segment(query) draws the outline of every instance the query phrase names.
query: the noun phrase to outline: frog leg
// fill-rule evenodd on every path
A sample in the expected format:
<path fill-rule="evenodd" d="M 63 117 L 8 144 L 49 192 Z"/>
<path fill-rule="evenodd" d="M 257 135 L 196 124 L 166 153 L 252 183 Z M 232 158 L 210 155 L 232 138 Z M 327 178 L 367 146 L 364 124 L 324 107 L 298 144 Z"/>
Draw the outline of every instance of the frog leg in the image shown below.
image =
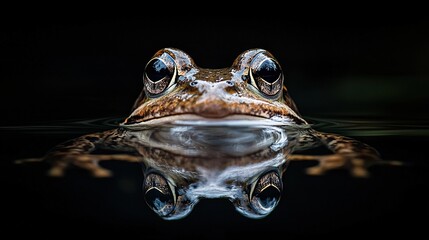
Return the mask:
<path fill-rule="evenodd" d="M 109 177 L 113 175 L 110 170 L 106 169 L 99 165 L 99 162 L 104 161 L 112 161 L 110 160 L 133 162 L 141 162 L 141 157 L 125 154 L 113 154 L 109 155 L 89 154 L 83 154 L 81 155 L 71 155 L 61 158 L 57 159 L 53 162 L 51 167 L 49 171 L 48 170 L 48 175 L 54 177 L 59 177 L 63 176 L 66 169 L 70 167 L 70 165 L 74 165 L 80 168 L 88 171 L 95 177 Z"/>
<path fill-rule="evenodd" d="M 113 160 L 132 162 L 141 162 L 141 157 L 130 154 L 92 154 L 92 152 L 98 148 L 113 149 L 117 148 L 122 150 L 117 143 L 123 140 L 120 136 L 121 133 L 116 130 L 112 130 L 104 132 L 85 135 L 58 145 L 47 154 L 42 160 L 50 163 L 52 165 L 47 175 L 57 177 L 64 176 L 65 170 L 69 168 L 73 165 L 86 170 L 96 177 L 108 177 L 112 175 L 111 171 L 107 170 L 98 164 L 102 161 Z"/>
<path fill-rule="evenodd" d="M 321 175 L 330 170 L 337 169 L 348 169 L 353 177 L 368 177 L 369 175 L 367 169 L 374 164 L 381 161 L 379 154 L 376 150 L 368 145 L 351 138 L 345 137 L 340 135 L 324 133 L 313 131 L 311 140 L 318 139 L 318 142 L 313 142 L 312 145 L 323 145 L 333 152 L 332 154 L 324 155 L 291 155 L 288 160 L 297 161 L 317 161 L 318 165 L 311 167 L 306 170 L 307 174 L 312 175 Z"/>

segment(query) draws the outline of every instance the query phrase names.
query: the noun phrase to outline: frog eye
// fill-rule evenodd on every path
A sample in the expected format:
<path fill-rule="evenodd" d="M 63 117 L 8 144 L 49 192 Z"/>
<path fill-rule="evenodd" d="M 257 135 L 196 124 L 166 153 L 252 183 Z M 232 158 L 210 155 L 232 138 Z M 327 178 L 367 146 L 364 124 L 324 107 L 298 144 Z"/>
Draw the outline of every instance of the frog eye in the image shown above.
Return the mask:
<path fill-rule="evenodd" d="M 149 95 L 157 95 L 163 93 L 167 89 L 174 84 L 176 76 L 176 68 L 174 60 L 167 54 L 165 54 L 151 60 L 146 65 L 143 79 L 144 81 L 144 86 Z"/>
<path fill-rule="evenodd" d="M 171 213 L 174 210 L 176 202 L 176 197 L 175 192 L 172 187 L 164 177 L 160 175 L 155 173 L 150 173 L 145 179 L 143 188 L 145 193 L 144 197 L 146 202 L 152 210 L 158 214 L 159 216 L 164 217 Z"/>
<path fill-rule="evenodd" d="M 279 93 L 282 88 L 283 82 L 283 76 L 281 68 L 277 61 L 272 58 L 266 56 L 266 55 L 262 53 L 255 56 L 251 63 L 250 78 L 251 84 L 261 92 L 266 95 L 271 96 L 275 96 Z"/>
<path fill-rule="evenodd" d="M 253 209 L 260 214 L 263 215 L 267 214 L 273 210 L 278 203 L 280 199 L 282 188 L 282 183 L 280 178 L 277 172 L 272 171 L 263 175 L 259 178 L 251 191 L 249 195 L 250 200 L 250 204 Z"/>

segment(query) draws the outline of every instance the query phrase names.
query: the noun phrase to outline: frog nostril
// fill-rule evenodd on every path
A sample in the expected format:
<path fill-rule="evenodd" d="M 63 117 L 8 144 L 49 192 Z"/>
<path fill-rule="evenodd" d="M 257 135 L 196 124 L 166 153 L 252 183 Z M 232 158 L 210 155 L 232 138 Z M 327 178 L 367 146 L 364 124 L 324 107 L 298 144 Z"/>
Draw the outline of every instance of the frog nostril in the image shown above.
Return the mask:
<path fill-rule="evenodd" d="M 192 87 L 194 87 L 199 83 L 197 81 L 192 81 L 192 83 L 191 81 L 189 85 Z"/>

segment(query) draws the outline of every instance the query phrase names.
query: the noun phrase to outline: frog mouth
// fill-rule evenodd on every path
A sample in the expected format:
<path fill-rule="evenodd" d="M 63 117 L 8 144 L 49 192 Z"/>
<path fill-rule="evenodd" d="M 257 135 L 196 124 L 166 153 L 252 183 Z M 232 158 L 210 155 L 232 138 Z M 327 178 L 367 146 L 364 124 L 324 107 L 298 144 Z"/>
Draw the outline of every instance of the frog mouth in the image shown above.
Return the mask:
<path fill-rule="evenodd" d="M 270 102 L 263 100 L 258 100 L 247 98 L 225 100 L 217 97 L 196 101 L 197 99 L 188 99 L 185 101 L 172 97 L 164 100 L 161 104 L 156 101 L 149 102 L 135 109 L 131 114 L 120 126 L 132 129 L 139 128 L 146 126 L 165 124 L 175 124 L 209 126 L 235 126 L 239 125 L 243 126 L 256 125 L 296 125 L 307 124 L 304 120 L 290 108 L 283 103 L 277 102 Z"/>
<path fill-rule="evenodd" d="M 123 123 L 120 124 L 120 126 L 130 129 L 139 129 L 152 126 L 169 124 L 176 125 L 206 126 L 265 126 L 263 125 L 275 126 L 290 125 L 294 123 L 293 119 L 288 118 L 274 117 L 269 119 L 269 118 L 262 117 L 249 115 L 235 114 L 231 115 L 221 118 L 210 118 L 194 114 L 178 114 L 176 115 L 171 115 L 158 118 L 149 119 L 144 121 L 135 121 L 128 119 Z"/>

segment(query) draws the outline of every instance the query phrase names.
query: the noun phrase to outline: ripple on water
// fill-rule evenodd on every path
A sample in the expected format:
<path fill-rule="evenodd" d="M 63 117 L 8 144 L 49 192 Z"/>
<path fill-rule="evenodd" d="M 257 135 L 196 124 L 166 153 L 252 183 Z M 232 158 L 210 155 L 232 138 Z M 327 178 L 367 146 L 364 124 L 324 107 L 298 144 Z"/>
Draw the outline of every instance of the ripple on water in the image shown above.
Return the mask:
<path fill-rule="evenodd" d="M 0 131 L 19 131 L 20 133 L 47 134 L 71 134 L 86 133 L 96 131 L 101 131 L 110 129 L 118 127 L 120 122 L 125 118 L 117 117 L 103 117 L 105 118 L 85 119 L 72 119 L 57 121 L 47 122 L 39 124 L 29 125 L 5 126 L 0 126 Z"/>
<path fill-rule="evenodd" d="M 314 128 L 320 131 L 337 133 L 352 136 L 429 136 L 429 121 L 425 120 L 408 120 L 364 119 L 342 118 L 331 118 L 309 117 L 305 117 L 311 124 Z M 46 122 L 41 124 L 12 126 L 0 126 L 0 131 L 18 131 L 24 133 L 35 133 L 39 134 L 46 133 L 52 134 L 85 133 L 96 131 L 101 131 L 119 127 L 119 124 L 125 117 L 103 117 L 105 118 L 85 119 L 73 119 L 51 122 Z"/>

